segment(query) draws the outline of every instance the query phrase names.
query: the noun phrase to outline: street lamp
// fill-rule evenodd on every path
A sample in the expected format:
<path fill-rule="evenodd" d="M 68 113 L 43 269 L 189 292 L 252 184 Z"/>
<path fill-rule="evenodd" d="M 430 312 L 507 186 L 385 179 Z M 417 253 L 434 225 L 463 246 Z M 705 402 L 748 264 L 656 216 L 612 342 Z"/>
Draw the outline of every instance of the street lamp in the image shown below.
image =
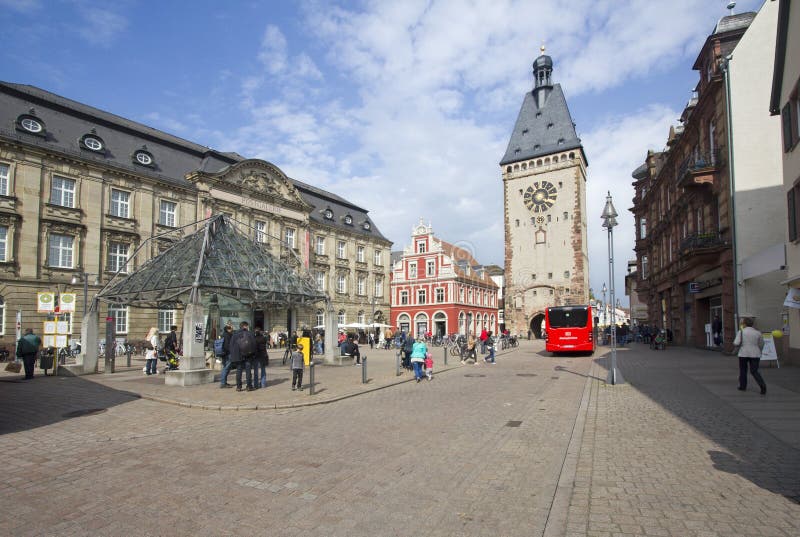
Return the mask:
<path fill-rule="evenodd" d="M 76 285 L 81 282 L 83 283 L 83 316 L 86 316 L 88 309 L 88 294 L 89 276 L 96 276 L 93 285 L 97 286 L 101 284 L 100 275 L 92 273 L 83 272 L 72 275 L 71 285 Z"/>
<path fill-rule="evenodd" d="M 606 203 L 601 217 L 603 220 L 603 227 L 607 228 L 608 232 L 609 279 L 610 281 L 610 293 L 609 300 L 612 306 L 610 330 L 612 351 L 611 354 L 611 365 L 608 373 L 607 382 L 613 385 L 625 383 L 617 368 L 616 359 L 616 325 L 614 305 L 615 301 L 614 268 L 613 245 L 613 229 L 617 224 L 616 218 L 618 215 L 613 205 L 612 198 L 609 191 L 606 199 Z"/>

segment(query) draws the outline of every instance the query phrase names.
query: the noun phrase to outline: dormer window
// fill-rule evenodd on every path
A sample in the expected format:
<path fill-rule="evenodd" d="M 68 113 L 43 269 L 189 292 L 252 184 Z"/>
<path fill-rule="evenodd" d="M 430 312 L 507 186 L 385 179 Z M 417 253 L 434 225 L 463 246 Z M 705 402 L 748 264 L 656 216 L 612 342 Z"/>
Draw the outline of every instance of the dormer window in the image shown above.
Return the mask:
<path fill-rule="evenodd" d="M 369 231 L 371 230 L 371 226 L 370 222 L 364 222 L 363 227 L 364 230 Z"/>
<path fill-rule="evenodd" d="M 353 221 L 352 216 L 348 214 L 344 218 L 344 223 L 347 225 L 352 225 Z"/>
<path fill-rule="evenodd" d="M 145 166 L 153 167 L 154 160 L 152 155 L 148 151 L 142 150 L 137 150 L 133 156 L 133 160 L 134 164 Z"/>
<path fill-rule="evenodd" d="M 33 110 L 31 109 L 30 113 L 20 115 L 17 119 L 17 128 L 31 134 L 42 136 L 45 136 L 45 125 L 41 120 L 33 115 Z"/>
<path fill-rule="evenodd" d="M 80 141 L 80 146 L 91 151 L 96 152 L 103 152 L 105 145 L 101 138 L 94 134 L 87 134 L 82 137 Z"/>
<path fill-rule="evenodd" d="M 329 208 L 324 211 L 323 215 L 325 219 L 329 220 L 333 219 L 333 211 Z"/>

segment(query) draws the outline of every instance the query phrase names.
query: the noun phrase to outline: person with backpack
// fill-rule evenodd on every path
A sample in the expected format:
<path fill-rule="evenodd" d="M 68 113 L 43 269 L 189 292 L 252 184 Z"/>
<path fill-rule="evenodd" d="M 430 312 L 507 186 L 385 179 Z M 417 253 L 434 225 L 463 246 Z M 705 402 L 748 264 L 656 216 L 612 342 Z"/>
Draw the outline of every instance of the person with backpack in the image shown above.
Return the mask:
<path fill-rule="evenodd" d="M 268 364 L 267 339 L 261 327 L 256 327 L 255 331 L 256 351 L 254 359 L 254 373 L 255 371 L 253 389 L 265 388 L 267 386 L 266 373 L 266 369 Z"/>
<path fill-rule="evenodd" d="M 226 324 L 224 330 L 222 346 L 222 353 L 221 357 L 223 366 L 222 368 L 220 380 L 220 388 L 229 388 L 232 386 L 227 383 L 227 378 L 232 365 L 230 358 L 231 342 L 233 334 L 233 329 L 230 324 Z"/>
<path fill-rule="evenodd" d="M 236 387 L 237 391 L 243 391 L 242 382 L 242 371 L 244 368 L 246 375 L 246 391 L 253 391 L 252 378 L 252 368 L 254 361 L 257 347 L 254 335 L 249 330 L 249 323 L 245 321 L 240 323 L 240 330 L 235 333 L 231 338 L 230 353 L 230 361 L 237 364 L 236 381 Z"/>
<path fill-rule="evenodd" d="M 24 367 L 26 380 L 33 379 L 34 375 L 35 359 L 41 345 L 41 340 L 38 336 L 34 334 L 32 328 L 27 328 L 24 336 L 18 340 L 17 346 L 16 355 L 22 359 Z"/>
<path fill-rule="evenodd" d="M 402 364 L 405 369 L 412 369 L 411 360 L 411 355 L 414 347 L 415 339 L 409 334 L 405 336 L 402 347 L 403 353 L 403 357 Z"/>
<path fill-rule="evenodd" d="M 177 354 L 178 354 L 179 350 L 177 331 L 177 325 L 171 325 L 169 334 L 166 337 L 164 341 L 164 349 L 167 353 L 171 352 Z"/>

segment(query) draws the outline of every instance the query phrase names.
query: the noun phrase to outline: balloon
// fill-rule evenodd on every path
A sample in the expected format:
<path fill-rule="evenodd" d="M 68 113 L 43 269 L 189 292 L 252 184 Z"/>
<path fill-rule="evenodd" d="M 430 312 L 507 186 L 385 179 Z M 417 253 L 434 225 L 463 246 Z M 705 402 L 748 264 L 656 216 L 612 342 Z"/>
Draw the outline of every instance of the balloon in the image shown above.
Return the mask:
<path fill-rule="evenodd" d="M 778 339 L 782 337 L 783 335 L 783 334 L 782 330 L 773 330 L 772 333 L 773 338 Z"/>

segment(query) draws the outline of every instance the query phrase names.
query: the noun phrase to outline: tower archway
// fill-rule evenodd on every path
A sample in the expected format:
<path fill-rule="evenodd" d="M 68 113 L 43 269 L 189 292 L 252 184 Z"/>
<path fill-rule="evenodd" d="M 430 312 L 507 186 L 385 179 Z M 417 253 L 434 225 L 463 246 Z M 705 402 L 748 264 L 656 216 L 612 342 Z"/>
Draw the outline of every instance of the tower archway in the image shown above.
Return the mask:
<path fill-rule="evenodd" d="M 531 332 L 536 339 L 542 339 L 543 335 L 542 330 L 544 323 L 545 318 L 544 313 L 539 313 L 532 318 L 530 322 L 529 328 Z"/>

